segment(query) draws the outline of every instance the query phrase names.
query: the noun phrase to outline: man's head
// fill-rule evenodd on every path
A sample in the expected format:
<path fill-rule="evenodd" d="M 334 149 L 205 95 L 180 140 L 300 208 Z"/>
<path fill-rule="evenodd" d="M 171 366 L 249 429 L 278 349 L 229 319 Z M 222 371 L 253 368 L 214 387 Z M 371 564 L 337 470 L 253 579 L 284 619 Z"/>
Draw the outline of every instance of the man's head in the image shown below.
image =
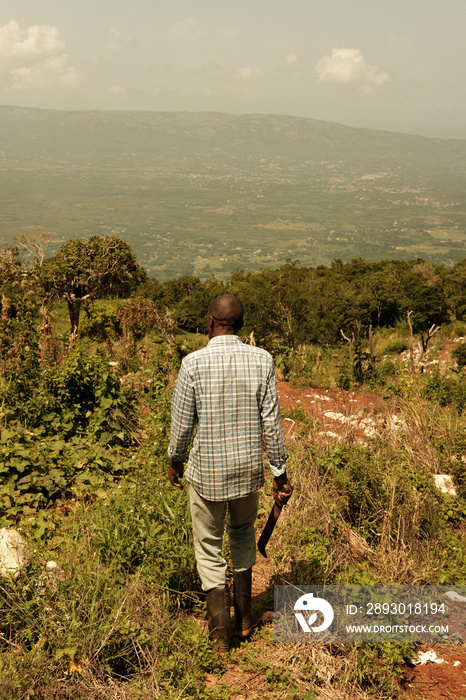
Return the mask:
<path fill-rule="evenodd" d="M 242 328 L 244 311 L 242 302 L 235 296 L 231 294 L 227 294 L 216 297 L 209 306 L 207 317 L 207 324 L 209 332 L 209 337 L 214 337 L 215 335 L 236 334 Z"/>

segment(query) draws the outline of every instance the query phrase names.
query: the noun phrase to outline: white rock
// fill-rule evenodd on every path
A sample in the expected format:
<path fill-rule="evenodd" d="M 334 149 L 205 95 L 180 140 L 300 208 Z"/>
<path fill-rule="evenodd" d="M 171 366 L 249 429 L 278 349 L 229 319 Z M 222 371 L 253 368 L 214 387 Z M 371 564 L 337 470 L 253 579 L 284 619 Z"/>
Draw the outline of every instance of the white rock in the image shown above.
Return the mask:
<path fill-rule="evenodd" d="M 46 568 L 49 572 L 53 573 L 57 573 L 62 571 L 56 562 L 52 560 L 50 560 L 46 562 Z"/>
<path fill-rule="evenodd" d="M 324 416 L 330 419 L 342 422 L 344 423 L 349 421 L 349 418 L 344 415 L 344 414 L 336 412 L 328 411 L 324 411 Z"/>
<path fill-rule="evenodd" d="M 18 531 L 14 529 L 0 528 L 0 575 L 14 574 L 23 566 L 26 560 L 26 543 Z"/>
<path fill-rule="evenodd" d="M 333 438 L 337 440 L 341 440 L 342 439 L 341 436 L 331 431 L 327 431 L 325 432 L 319 432 L 319 435 Z"/>
<path fill-rule="evenodd" d="M 466 602 L 466 598 L 455 591 L 448 591 L 446 594 L 447 598 L 448 597 L 452 600 L 460 602 Z"/>
<path fill-rule="evenodd" d="M 435 474 L 434 477 L 436 487 L 443 493 L 449 494 L 455 496 L 456 494 L 456 490 L 451 476 L 444 474 Z"/>
<path fill-rule="evenodd" d="M 412 662 L 413 664 L 418 665 L 416 664 L 424 665 L 430 662 L 440 664 L 445 663 L 444 659 L 437 656 L 436 652 L 432 650 L 422 652 L 418 652 L 417 659 L 413 659 Z"/>
<path fill-rule="evenodd" d="M 377 437 L 379 433 L 378 432 L 375 428 L 369 427 L 368 427 L 364 429 L 364 435 L 367 437 L 373 438 Z"/>
<path fill-rule="evenodd" d="M 43 595 L 47 588 L 54 592 L 57 588 L 57 583 L 58 579 L 62 580 L 66 577 L 64 572 L 55 561 L 51 560 L 46 562 L 44 571 L 41 574 L 37 583 L 38 594 Z"/>

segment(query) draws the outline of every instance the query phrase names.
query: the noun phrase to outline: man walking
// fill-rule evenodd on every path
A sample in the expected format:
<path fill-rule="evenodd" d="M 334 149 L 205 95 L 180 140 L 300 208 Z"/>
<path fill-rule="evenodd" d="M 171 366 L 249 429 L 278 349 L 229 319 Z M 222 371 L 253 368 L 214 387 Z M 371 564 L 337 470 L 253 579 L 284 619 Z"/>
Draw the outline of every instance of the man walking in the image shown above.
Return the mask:
<path fill-rule="evenodd" d="M 251 610 L 251 574 L 256 555 L 254 523 L 257 515 L 260 489 L 264 482 L 261 436 L 264 440 L 273 477 L 274 499 L 283 506 L 291 496 L 292 488 L 286 474 L 287 455 L 279 408 L 272 356 L 263 349 L 243 344 L 237 335 L 243 324 L 243 305 L 237 297 L 227 294 L 215 298 L 208 310 L 207 323 L 210 342 L 206 347 L 189 355 L 183 359 L 173 395 L 171 436 L 168 452 L 170 457 L 169 478 L 172 486 L 179 487 L 185 458 L 196 425 L 196 431 L 186 470 L 193 527 L 196 562 L 203 589 L 206 593 L 207 611 L 210 638 L 219 651 L 224 652 L 229 648 L 229 604 L 226 577 L 227 564 L 222 556 L 222 547 L 225 518 L 228 511 L 227 527 L 233 568 L 235 624 L 235 635 L 245 639 L 251 632 L 255 623 Z"/>

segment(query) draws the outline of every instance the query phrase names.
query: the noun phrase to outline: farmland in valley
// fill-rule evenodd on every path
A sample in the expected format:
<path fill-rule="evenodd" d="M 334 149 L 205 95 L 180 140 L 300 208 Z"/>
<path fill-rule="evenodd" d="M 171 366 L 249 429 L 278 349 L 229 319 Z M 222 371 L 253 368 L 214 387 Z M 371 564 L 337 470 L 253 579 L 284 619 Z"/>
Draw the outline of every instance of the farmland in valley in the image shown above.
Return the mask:
<path fill-rule="evenodd" d="M 302 265 L 328 264 L 332 259 L 423 259 L 448 265 L 463 259 L 466 236 L 466 141 L 441 140 L 380 131 L 351 128 L 332 123 L 285 116 L 202 113 L 114 112 L 66 112 L 0 107 L 0 218 L 3 244 L 10 245 L 18 235 L 42 227 L 54 235 L 54 249 L 68 239 L 111 233 L 126 239 L 149 274 L 163 280 L 182 274 L 225 276 L 237 268 L 248 269 L 279 265 L 287 259 L 298 259 Z"/>

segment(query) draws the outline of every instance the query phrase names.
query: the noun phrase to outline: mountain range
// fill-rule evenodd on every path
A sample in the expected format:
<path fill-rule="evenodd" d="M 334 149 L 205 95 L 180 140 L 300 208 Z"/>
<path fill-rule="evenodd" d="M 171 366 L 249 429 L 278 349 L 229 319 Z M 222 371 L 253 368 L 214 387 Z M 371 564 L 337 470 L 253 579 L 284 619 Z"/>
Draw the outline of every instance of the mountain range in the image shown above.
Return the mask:
<path fill-rule="evenodd" d="M 48 253 L 66 240 L 108 233 L 126 239 L 150 274 L 164 280 L 182 274 L 225 276 L 237 268 L 254 269 L 263 266 L 277 266 L 289 258 L 306 265 L 328 264 L 331 260 L 361 257 L 369 260 L 422 258 L 450 266 L 465 257 L 466 226 L 466 141 L 434 139 L 411 135 L 353 128 L 334 123 L 279 115 L 239 115 L 212 113 L 104 112 L 65 112 L 0 106 L 0 219 L 3 245 L 11 245 L 18 236 L 38 228 L 50 230 L 55 240 Z"/>

